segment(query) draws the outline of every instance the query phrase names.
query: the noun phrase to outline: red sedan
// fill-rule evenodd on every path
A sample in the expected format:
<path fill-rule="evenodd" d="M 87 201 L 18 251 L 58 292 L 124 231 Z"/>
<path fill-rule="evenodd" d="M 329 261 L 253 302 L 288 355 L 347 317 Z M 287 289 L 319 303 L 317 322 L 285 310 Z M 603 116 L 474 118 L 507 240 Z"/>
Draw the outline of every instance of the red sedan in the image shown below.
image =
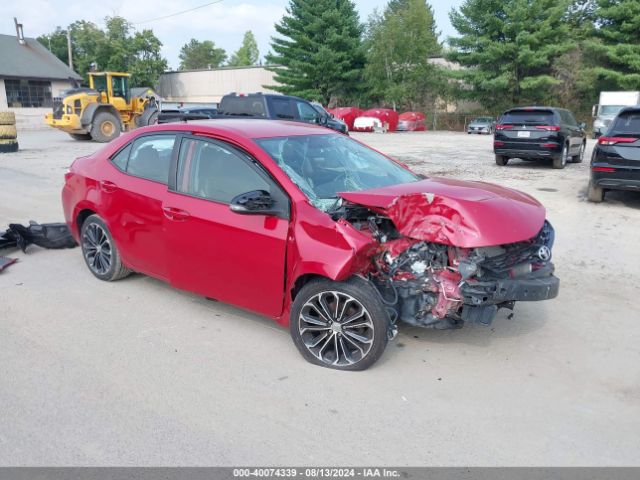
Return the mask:
<path fill-rule="evenodd" d="M 121 136 L 90 156 L 78 158 L 69 169 L 62 195 L 65 216 L 91 272 L 101 280 L 114 281 L 134 271 L 155 277 L 181 288 L 262 314 L 290 327 L 294 343 L 306 359 L 318 365 L 347 370 L 361 370 L 373 364 L 381 355 L 398 322 L 439 329 L 460 327 L 465 323 L 489 324 L 500 307 L 512 308 L 516 300 L 546 300 L 557 296 L 559 285 L 550 260 L 554 234 L 541 205 L 528 195 L 490 184 L 423 177 L 357 141 L 321 127 L 280 121 L 230 119 L 145 127 Z"/>

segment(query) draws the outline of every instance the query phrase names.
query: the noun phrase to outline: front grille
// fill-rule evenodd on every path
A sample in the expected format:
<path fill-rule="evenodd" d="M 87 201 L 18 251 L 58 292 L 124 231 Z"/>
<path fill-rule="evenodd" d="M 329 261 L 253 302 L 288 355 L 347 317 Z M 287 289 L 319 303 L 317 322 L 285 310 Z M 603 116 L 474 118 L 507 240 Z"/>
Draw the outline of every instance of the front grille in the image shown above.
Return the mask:
<path fill-rule="evenodd" d="M 61 119 L 64 113 L 64 106 L 61 97 L 54 97 L 53 100 L 53 118 L 56 119 Z"/>
<path fill-rule="evenodd" d="M 546 246 L 551 251 L 554 240 L 554 231 L 552 226 L 546 221 L 537 236 L 531 239 L 532 240 L 483 249 L 484 248 L 476 249 L 478 253 L 484 256 L 484 259 L 478 263 L 482 270 L 493 272 L 491 273 L 501 276 L 507 273 L 515 266 L 525 263 L 545 264 L 550 258 L 545 261 L 541 259 L 538 254 L 541 247 Z"/>

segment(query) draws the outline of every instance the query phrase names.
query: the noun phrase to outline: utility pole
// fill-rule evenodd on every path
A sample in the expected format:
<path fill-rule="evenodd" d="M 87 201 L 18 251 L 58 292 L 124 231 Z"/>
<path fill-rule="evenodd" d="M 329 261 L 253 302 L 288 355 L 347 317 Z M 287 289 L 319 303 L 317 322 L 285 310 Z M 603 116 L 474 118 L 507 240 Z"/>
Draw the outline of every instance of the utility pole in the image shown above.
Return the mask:
<path fill-rule="evenodd" d="M 69 67 L 73 70 L 72 48 L 70 30 L 68 27 L 67 31 L 68 61 Z"/>

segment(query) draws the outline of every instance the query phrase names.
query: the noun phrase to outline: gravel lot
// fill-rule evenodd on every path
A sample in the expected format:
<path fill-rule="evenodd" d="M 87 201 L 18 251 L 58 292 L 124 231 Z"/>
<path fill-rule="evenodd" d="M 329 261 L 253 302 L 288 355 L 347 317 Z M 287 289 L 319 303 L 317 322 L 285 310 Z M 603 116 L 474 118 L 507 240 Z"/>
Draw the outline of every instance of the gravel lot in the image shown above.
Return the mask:
<path fill-rule="evenodd" d="M 640 195 L 614 192 L 603 205 L 592 205 L 585 200 L 589 161 L 557 171 L 544 164 L 516 161 L 506 167 L 496 167 L 491 150 L 492 138 L 456 133 L 358 134 L 356 137 L 428 174 L 490 181 L 529 192 L 544 203 L 557 232 L 554 257 L 561 283 L 561 296 L 550 302 L 518 304 L 511 320 L 503 310 L 490 328 L 436 331 L 402 327 L 380 362 L 364 373 L 344 373 L 307 365 L 294 348 L 287 331 L 256 315 L 170 288 L 164 283 L 139 275 L 114 283 L 98 282 L 85 267 L 79 250 L 9 252 L 20 260 L 0 276 L 0 465 L 385 465 L 407 466 L 438 465 L 513 466 L 546 465 L 640 466 L 640 315 L 634 302 L 640 295 Z M 75 157 L 95 151 L 97 144 L 73 141 L 58 131 L 21 133 L 19 153 L 0 155 L 0 231 L 8 222 L 62 221 L 60 194 L 64 171 Z"/>

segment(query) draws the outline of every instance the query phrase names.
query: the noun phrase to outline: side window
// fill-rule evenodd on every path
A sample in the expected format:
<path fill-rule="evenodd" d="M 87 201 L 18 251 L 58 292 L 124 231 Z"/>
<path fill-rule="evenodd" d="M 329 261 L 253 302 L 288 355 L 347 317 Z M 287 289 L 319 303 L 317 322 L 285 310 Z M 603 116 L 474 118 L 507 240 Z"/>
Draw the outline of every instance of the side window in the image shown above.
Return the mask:
<path fill-rule="evenodd" d="M 111 160 L 121 171 L 126 171 L 127 166 L 127 162 L 131 151 L 132 145 L 130 142 L 126 147 L 122 149 L 111 158 Z"/>
<path fill-rule="evenodd" d="M 170 166 L 173 147 L 175 142 L 175 135 L 157 135 L 142 137 L 134 141 L 127 166 L 127 173 L 150 180 L 160 182 L 166 184 L 168 180 Z"/>
<path fill-rule="evenodd" d="M 300 119 L 306 122 L 316 123 L 319 117 L 318 112 L 310 105 L 305 102 L 296 101 L 296 105 Z"/>
<path fill-rule="evenodd" d="M 574 116 L 573 115 L 570 111 L 567 111 L 567 118 L 569 125 L 573 126 L 577 126 L 577 121 L 576 121 Z"/>
<path fill-rule="evenodd" d="M 292 103 L 289 99 L 285 98 L 279 98 L 273 97 L 270 99 L 272 111 L 275 118 L 282 119 L 296 119 L 292 108 Z"/>
<path fill-rule="evenodd" d="M 218 143 L 196 139 L 185 138 L 181 143 L 178 164 L 177 190 L 183 193 L 223 203 L 230 203 L 235 196 L 254 190 L 264 190 L 271 193 L 271 184 L 232 149 Z"/>

